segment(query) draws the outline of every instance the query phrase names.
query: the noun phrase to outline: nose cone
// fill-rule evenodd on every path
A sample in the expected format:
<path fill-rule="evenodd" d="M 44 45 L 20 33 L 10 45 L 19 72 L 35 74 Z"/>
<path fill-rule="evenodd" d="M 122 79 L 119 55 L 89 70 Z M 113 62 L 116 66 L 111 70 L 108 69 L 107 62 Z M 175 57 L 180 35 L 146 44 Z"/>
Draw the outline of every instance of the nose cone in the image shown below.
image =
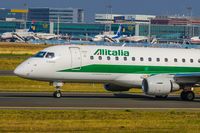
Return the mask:
<path fill-rule="evenodd" d="M 22 65 L 20 65 L 14 70 L 14 74 L 21 77 L 25 77 L 25 73 L 23 69 Z"/>
<path fill-rule="evenodd" d="M 30 73 L 31 69 L 30 65 L 29 60 L 27 60 L 25 61 L 18 66 L 17 67 L 14 71 L 14 74 L 21 77 L 26 78 L 28 78 Z"/>

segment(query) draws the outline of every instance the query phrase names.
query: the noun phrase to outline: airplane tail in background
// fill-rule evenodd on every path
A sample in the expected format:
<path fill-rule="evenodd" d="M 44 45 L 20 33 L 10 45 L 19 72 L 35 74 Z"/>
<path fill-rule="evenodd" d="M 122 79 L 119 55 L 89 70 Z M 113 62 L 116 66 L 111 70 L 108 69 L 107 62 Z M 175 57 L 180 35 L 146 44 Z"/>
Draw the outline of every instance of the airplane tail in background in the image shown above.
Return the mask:
<path fill-rule="evenodd" d="M 120 23 L 118 30 L 116 34 L 116 36 L 121 36 L 122 34 L 122 30 L 123 28 L 121 24 Z"/>
<path fill-rule="evenodd" d="M 29 28 L 28 32 L 35 32 L 36 30 L 36 26 L 34 24 L 33 22 Z"/>

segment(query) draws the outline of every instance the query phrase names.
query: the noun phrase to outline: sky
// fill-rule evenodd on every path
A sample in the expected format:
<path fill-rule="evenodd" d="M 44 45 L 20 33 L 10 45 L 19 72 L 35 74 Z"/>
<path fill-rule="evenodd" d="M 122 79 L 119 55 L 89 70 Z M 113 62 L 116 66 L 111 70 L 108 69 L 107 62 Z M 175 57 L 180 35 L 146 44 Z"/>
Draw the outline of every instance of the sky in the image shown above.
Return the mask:
<path fill-rule="evenodd" d="M 108 12 L 108 5 L 112 5 L 112 13 L 127 14 L 138 14 L 159 15 L 183 15 L 183 14 L 187 15 L 189 11 L 188 12 L 187 7 L 192 7 L 192 15 L 195 16 L 200 16 L 200 0 L 0 0 L 0 8 L 25 8 L 24 3 L 25 3 L 30 7 L 50 7 L 63 8 L 67 7 L 80 8 L 84 9 L 85 13 L 85 18 L 87 22 L 95 20 L 94 19 L 94 14 L 97 13 L 104 13 Z"/>

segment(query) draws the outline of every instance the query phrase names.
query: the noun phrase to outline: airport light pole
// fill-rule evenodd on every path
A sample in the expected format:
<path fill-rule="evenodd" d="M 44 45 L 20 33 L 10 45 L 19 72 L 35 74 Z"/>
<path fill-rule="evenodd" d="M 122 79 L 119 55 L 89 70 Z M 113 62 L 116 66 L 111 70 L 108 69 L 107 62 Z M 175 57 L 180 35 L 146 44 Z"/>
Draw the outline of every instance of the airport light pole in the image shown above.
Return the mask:
<path fill-rule="evenodd" d="M 108 5 L 106 5 L 106 17 L 107 21 L 105 31 L 109 30 L 109 32 L 111 32 L 111 28 L 112 22 L 109 21 L 112 21 L 112 7 L 111 2 L 110 0 Z"/>
<path fill-rule="evenodd" d="M 188 8 L 187 6 L 188 13 L 188 15 L 191 19 L 192 15 L 192 7 L 190 6 Z"/>
<path fill-rule="evenodd" d="M 57 20 L 58 18 L 57 23 L 57 35 L 59 35 L 60 30 L 59 32 L 60 24 L 60 16 L 58 14 L 58 16 Z"/>
<path fill-rule="evenodd" d="M 188 19 L 191 19 L 187 21 L 189 21 L 188 26 L 188 35 L 190 39 L 193 35 L 194 37 L 194 27 L 192 23 L 190 21 L 192 18 L 192 8 L 193 7 L 190 6 L 186 7 L 188 11 Z"/>
<path fill-rule="evenodd" d="M 27 21 L 27 13 L 29 12 L 25 12 L 24 25 L 24 29 L 27 29 L 27 23 L 26 25 Z M 24 3 L 24 6 L 27 11 L 28 11 L 28 4 L 26 3 Z"/>
<path fill-rule="evenodd" d="M 112 4 L 108 5 L 108 8 L 110 12 L 110 17 L 111 21 L 109 27 L 109 31 L 111 32 L 112 19 L 112 5 L 110 5 Z"/>
<path fill-rule="evenodd" d="M 152 42 L 151 41 L 151 18 L 148 18 L 149 22 L 148 29 L 148 43 Z"/>

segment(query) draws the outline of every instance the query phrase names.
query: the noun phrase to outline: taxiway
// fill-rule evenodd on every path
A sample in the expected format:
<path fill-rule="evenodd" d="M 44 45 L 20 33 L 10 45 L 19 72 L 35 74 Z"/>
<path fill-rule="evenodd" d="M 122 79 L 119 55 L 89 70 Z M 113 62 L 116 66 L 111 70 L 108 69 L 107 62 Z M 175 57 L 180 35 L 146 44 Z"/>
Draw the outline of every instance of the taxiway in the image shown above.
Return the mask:
<path fill-rule="evenodd" d="M 22 93 L 18 92 L 14 93 L 8 93 L 4 92 L 6 93 L 0 93 L 0 109 L 10 109 L 14 108 L 19 109 L 143 109 L 141 108 L 148 109 L 149 108 L 154 109 L 152 108 L 159 109 L 190 109 L 188 108 L 199 109 L 200 107 L 200 96 L 198 95 L 194 101 L 184 101 L 180 100 L 179 96 L 173 95 L 170 96 L 166 99 L 157 99 L 153 97 L 144 95 L 142 94 L 129 94 L 131 93 L 123 94 L 101 93 L 63 93 L 63 97 L 61 98 L 54 98 L 50 92 L 46 93 Z"/>

